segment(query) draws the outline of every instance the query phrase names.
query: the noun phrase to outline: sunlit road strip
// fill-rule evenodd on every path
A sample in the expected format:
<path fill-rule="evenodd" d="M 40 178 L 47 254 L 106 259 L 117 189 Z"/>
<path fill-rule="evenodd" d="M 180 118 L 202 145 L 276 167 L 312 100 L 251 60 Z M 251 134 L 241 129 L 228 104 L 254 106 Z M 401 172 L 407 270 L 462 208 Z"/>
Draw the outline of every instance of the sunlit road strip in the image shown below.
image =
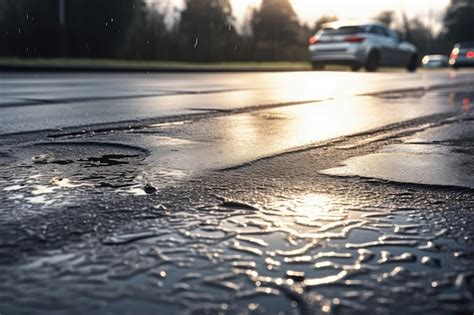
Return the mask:
<path fill-rule="evenodd" d="M 230 74 L 116 74 L 112 75 L 102 74 L 4 74 L 0 80 L 2 99 L 0 103 L 0 133 L 4 134 L 21 132 L 143 120 L 162 117 L 189 115 L 217 110 L 231 111 L 237 109 L 248 108 L 257 109 L 261 105 L 287 105 L 345 97 L 386 92 L 415 91 L 423 91 L 432 87 L 447 85 L 469 84 L 474 81 L 474 72 L 470 71 L 452 72 L 446 70 L 413 74 L 403 73 L 380 73 L 376 74 L 336 72 L 252 73 Z M 25 104 L 25 100 L 38 101 L 33 104 Z"/>

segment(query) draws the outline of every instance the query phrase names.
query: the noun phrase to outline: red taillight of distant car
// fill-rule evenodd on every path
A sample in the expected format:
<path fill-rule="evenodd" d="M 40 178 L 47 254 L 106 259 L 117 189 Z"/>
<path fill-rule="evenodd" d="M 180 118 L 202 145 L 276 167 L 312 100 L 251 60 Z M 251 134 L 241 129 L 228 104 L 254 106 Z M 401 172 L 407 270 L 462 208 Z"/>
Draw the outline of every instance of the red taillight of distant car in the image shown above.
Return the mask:
<path fill-rule="evenodd" d="M 458 57 L 459 53 L 459 49 L 457 48 L 453 49 L 453 50 L 450 56 L 451 59 L 456 59 Z"/>
<path fill-rule="evenodd" d="M 363 42 L 366 38 L 365 37 L 357 36 L 353 36 L 345 38 L 345 41 L 351 43 L 359 43 Z"/>
<path fill-rule="evenodd" d="M 469 51 L 466 53 L 466 57 L 470 59 L 474 58 L 474 51 Z"/>
<path fill-rule="evenodd" d="M 310 45 L 313 45 L 318 43 L 318 40 L 316 36 L 311 36 L 313 37 L 310 37 L 308 41 Z"/>

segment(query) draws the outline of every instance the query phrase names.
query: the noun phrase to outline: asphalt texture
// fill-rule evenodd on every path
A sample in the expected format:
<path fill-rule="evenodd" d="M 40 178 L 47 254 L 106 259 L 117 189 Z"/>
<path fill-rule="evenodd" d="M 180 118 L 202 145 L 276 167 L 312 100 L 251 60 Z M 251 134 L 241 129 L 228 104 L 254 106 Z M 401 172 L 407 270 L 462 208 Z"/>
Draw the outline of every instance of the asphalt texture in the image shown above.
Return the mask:
<path fill-rule="evenodd" d="M 401 73 L 301 72 L 267 73 L 215 74 L 204 73 L 200 74 L 71 74 L 46 73 L 28 74 L 2 73 L 0 79 L 0 134 L 32 131 L 47 130 L 103 124 L 130 123 L 150 119 L 163 118 L 182 120 L 185 115 L 192 116 L 249 109 L 257 107 L 312 102 L 357 95 L 413 90 L 421 91 L 441 85 L 468 85 L 472 82 L 474 75 L 471 71 L 451 72 L 445 70 L 411 74 Z"/>
<path fill-rule="evenodd" d="M 472 214 L 474 203 L 473 72 L 436 71 L 416 74 L 394 73 L 375 74 L 334 72 L 302 73 L 114 75 L 100 74 L 2 74 L 0 112 L 0 314 L 172 314 L 328 314 L 404 313 L 451 314 L 474 312 L 474 232 Z"/>

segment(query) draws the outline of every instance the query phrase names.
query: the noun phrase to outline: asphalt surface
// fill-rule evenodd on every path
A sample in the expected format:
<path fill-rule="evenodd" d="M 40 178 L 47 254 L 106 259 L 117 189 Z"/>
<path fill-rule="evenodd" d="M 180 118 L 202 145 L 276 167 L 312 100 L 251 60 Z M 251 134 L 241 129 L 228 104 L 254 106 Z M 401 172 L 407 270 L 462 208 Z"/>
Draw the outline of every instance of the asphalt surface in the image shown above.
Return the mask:
<path fill-rule="evenodd" d="M 357 95 L 400 90 L 426 89 L 440 85 L 459 84 L 468 85 L 473 81 L 474 75 L 472 71 L 451 72 L 444 70 L 411 74 L 405 73 L 381 73 L 319 72 L 250 73 L 232 74 L 99 74 L 25 74 L 3 73 L 0 78 L 0 134 L 9 133 L 131 121 L 152 118 L 201 114 L 216 111 L 228 111 L 266 105 L 318 101 Z"/>
<path fill-rule="evenodd" d="M 152 313 L 307 314 L 425 313 L 429 314 L 472 313 L 474 309 L 474 233 L 472 215 L 474 208 L 473 124 L 474 71 L 451 72 L 447 70 L 414 74 L 400 73 L 377 74 L 334 72 L 210 74 L 2 74 L 0 89 L 0 314 L 148 314 Z"/>

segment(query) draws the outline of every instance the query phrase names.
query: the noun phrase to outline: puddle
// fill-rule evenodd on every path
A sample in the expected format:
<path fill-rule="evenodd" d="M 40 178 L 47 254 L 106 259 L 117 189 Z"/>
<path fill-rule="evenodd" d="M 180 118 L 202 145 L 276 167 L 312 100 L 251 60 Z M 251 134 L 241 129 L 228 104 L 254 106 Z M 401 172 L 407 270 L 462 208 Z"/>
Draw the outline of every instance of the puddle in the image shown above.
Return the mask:
<path fill-rule="evenodd" d="M 112 154 L 107 154 L 97 157 L 89 157 L 85 159 L 87 160 L 77 160 L 82 164 L 83 164 L 87 167 L 92 167 L 113 166 L 126 164 L 130 164 L 130 159 L 139 158 L 141 157 L 138 155 L 134 155 Z"/>
<path fill-rule="evenodd" d="M 406 139 L 404 144 L 387 146 L 377 153 L 352 158 L 343 162 L 343 166 L 321 171 L 322 174 L 337 176 L 354 176 L 367 177 L 406 183 L 442 186 L 454 186 L 474 189 L 474 166 L 471 161 L 474 151 L 474 123 L 470 121 L 462 121 L 420 132 L 411 137 Z"/>
<path fill-rule="evenodd" d="M 140 184 L 135 181 L 140 171 L 136 168 L 146 159 L 147 152 L 140 148 L 118 144 L 93 142 L 60 142 L 56 143 L 46 143 L 20 148 L 15 153 L 17 161 L 11 164 L 5 175 L 17 178 L 15 185 L 4 187 L 8 199 L 27 202 L 20 207 L 27 207 L 27 204 L 59 207 L 79 198 L 80 194 L 92 189 L 103 188 L 114 188 Z M 152 185 L 143 182 L 142 189 L 150 193 Z M 19 211 L 13 215 L 22 217 Z"/>

